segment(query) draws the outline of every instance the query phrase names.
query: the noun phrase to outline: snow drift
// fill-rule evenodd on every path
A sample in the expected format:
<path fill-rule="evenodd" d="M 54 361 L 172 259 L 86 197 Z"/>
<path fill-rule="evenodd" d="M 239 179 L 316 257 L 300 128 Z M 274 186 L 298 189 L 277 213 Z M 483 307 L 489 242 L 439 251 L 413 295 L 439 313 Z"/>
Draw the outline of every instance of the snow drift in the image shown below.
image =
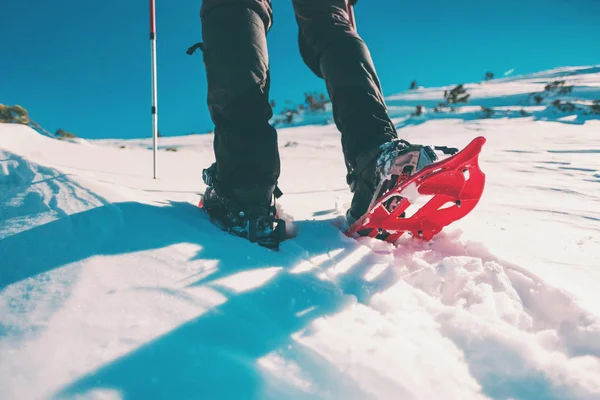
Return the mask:
<path fill-rule="evenodd" d="M 394 246 L 367 238 L 356 240 L 345 237 L 338 227 L 351 195 L 345 185 L 345 172 L 338 133 L 333 126 L 298 126 L 280 130 L 282 208 L 295 219 L 296 238 L 283 243 L 280 252 L 272 252 L 217 230 L 196 206 L 202 189 L 201 170 L 213 161 L 211 134 L 165 139 L 162 144 L 178 150 L 159 153 L 159 179 L 152 180 L 150 141 L 92 140 L 86 146 L 45 137 L 25 126 L 0 124 L 0 385 L 3 399 L 84 398 L 436 399 L 587 399 L 600 398 L 600 269 L 600 142 L 598 117 L 588 112 L 593 100 L 600 98 L 600 70 L 596 67 L 575 67 L 469 85 L 471 99 L 451 112 L 433 112 L 445 88 L 421 89 L 390 97 L 389 103 L 403 138 L 415 142 L 463 147 L 476 135 L 488 138 L 480 163 L 487 176 L 487 186 L 478 208 L 428 243 L 404 237 Z M 554 91 L 532 106 L 531 98 L 558 79 L 574 88 L 559 97 Z M 553 104 L 556 99 L 579 104 L 572 112 L 559 111 Z M 423 116 L 412 115 L 417 104 L 426 107 Z M 495 110 L 489 118 L 481 114 L 481 105 Z"/>

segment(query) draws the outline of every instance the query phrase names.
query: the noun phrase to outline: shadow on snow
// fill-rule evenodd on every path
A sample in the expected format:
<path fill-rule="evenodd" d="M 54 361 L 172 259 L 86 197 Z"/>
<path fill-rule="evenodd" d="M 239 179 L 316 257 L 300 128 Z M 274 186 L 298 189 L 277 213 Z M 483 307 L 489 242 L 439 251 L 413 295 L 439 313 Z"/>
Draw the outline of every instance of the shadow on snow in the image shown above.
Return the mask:
<path fill-rule="evenodd" d="M 129 202 L 106 205 L 68 216 L 0 240 L 0 259 L 4 260 L 0 282 L 0 290 L 9 285 L 96 255 L 115 255 L 162 248 L 179 243 L 197 244 L 202 247 L 196 257 L 219 259 L 218 272 L 191 285 L 209 285 L 219 278 L 232 275 L 240 271 L 269 266 L 282 266 L 283 270 L 263 286 L 239 294 L 217 286 L 212 287 L 228 297 L 225 303 L 118 359 L 79 379 L 58 393 L 58 397 L 84 394 L 93 390 L 106 388 L 119 390 L 124 398 L 185 398 L 203 393 L 202 398 L 264 398 L 268 379 L 256 365 L 259 359 L 275 351 L 294 360 L 316 385 L 327 388 L 327 382 L 337 381 L 337 391 L 351 397 L 368 398 L 359 387 L 317 355 L 293 342 L 291 335 L 301 330 L 316 318 L 335 312 L 354 300 L 349 293 L 364 301 L 373 293 L 389 286 L 394 282 L 381 280 L 358 286 L 355 279 L 346 278 L 338 285 L 320 279 L 310 273 L 300 274 L 289 273 L 290 268 L 318 252 L 343 246 L 346 251 L 361 247 L 352 239 L 340 240 L 341 232 L 328 221 L 299 221 L 300 229 L 316 233 L 305 248 L 293 243 L 283 243 L 281 252 L 273 252 L 220 231 L 193 205 L 186 203 L 173 203 L 164 207 Z M 308 393 L 289 385 L 280 385 L 278 390 L 283 397 L 308 398 Z M 333 261 L 344 256 L 339 254 Z"/>

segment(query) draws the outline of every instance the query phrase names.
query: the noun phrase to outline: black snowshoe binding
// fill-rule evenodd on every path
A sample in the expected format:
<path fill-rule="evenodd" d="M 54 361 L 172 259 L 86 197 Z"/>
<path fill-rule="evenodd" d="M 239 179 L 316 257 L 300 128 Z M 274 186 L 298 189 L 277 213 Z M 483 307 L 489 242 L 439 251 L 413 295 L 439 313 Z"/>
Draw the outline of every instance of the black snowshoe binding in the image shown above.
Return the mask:
<path fill-rule="evenodd" d="M 397 139 L 359 155 L 354 166 L 349 166 L 347 181 L 351 190 L 354 194 L 351 205 L 346 214 L 347 222 L 351 225 L 363 216 L 381 196 L 425 167 L 437 161 L 438 159 L 433 147 L 421 145 L 415 145 L 401 139 Z M 385 207 L 391 212 L 402 198 L 397 196 L 391 198 L 385 203 Z M 443 147 L 435 147 L 435 150 L 439 150 L 447 154 L 455 154 L 459 149 Z"/>
<path fill-rule="evenodd" d="M 200 207 L 207 211 L 213 223 L 225 231 L 270 249 L 278 250 L 280 244 L 286 237 L 285 221 L 277 218 L 274 198 L 280 197 L 281 193 L 276 186 L 266 187 L 262 186 L 234 189 L 229 189 L 222 186 L 215 177 L 215 163 L 203 171 L 203 179 L 207 187 Z"/>

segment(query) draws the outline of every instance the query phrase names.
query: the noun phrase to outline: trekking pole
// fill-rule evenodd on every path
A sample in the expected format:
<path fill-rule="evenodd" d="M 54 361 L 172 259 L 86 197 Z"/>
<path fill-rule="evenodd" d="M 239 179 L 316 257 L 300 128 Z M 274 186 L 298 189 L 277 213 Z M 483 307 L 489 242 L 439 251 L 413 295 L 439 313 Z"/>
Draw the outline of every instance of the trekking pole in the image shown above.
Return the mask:
<path fill-rule="evenodd" d="M 151 110 L 153 123 L 153 178 L 156 179 L 157 173 L 157 143 L 158 133 L 157 94 L 157 76 L 156 71 L 157 67 L 156 56 L 156 32 L 155 9 L 155 0 L 150 0 L 150 29 L 151 51 L 151 61 L 152 83 L 152 106 Z"/>
<path fill-rule="evenodd" d="M 354 28 L 356 32 L 357 30 L 355 16 L 354 12 L 354 8 L 351 2 L 351 0 L 348 0 L 347 3 L 347 10 L 351 24 Z"/>

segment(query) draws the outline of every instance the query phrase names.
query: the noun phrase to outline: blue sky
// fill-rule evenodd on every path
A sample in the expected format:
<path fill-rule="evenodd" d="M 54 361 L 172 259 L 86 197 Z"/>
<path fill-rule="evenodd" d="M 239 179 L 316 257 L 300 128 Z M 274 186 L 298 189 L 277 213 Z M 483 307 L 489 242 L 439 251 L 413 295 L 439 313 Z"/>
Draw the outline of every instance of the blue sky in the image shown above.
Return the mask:
<path fill-rule="evenodd" d="M 150 107 L 151 103 L 150 54 L 147 0 L 108 0 L 95 2 L 68 0 L 3 0 L 0 16 L 0 37 L 4 38 L 0 67 L 0 103 L 24 105 L 32 117 L 51 132 L 61 128 L 86 138 L 137 138 L 151 135 Z M 492 2 L 468 0 L 447 1 L 359 0 L 356 10 L 359 32 L 370 47 L 386 96 L 405 90 L 414 78 L 424 87 L 480 80 L 486 71 L 493 71 L 498 76 L 511 69 L 520 74 L 566 65 L 600 64 L 600 28 L 600 0 L 509 0 Z M 206 107 L 206 81 L 200 54 L 191 57 L 185 54 L 187 48 L 201 39 L 200 0 L 157 1 L 159 129 L 166 136 L 209 131 L 213 128 Z M 297 30 L 290 0 L 273 0 L 274 26 L 268 36 L 272 73 L 272 98 L 281 104 L 286 100 L 301 101 L 305 91 L 325 91 L 324 83 L 313 76 L 301 61 L 296 43 Z"/>

